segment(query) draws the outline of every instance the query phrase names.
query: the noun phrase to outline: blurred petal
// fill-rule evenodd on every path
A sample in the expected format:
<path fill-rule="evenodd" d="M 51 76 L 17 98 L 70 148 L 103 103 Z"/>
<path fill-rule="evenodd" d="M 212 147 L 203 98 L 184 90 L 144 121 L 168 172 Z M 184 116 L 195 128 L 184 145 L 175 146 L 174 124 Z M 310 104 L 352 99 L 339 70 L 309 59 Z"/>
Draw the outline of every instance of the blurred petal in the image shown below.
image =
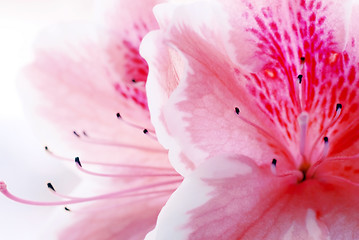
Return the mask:
<path fill-rule="evenodd" d="M 147 108 L 147 102 L 143 83 L 124 83 L 122 77 L 115 72 L 108 59 L 107 51 L 103 48 L 103 44 L 94 29 L 85 25 L 78 26 L 65 26 L 61 29 L 49 30 L 39 41 L 39 45 L 34 62 L 26 68 L 19 84 L 27 111 L 34 114 L 34 122 L 37 126 L 37 132 L 42 135 L 50 149 L 55 152 L 72 158 L 78 156 L 87 161 L 114 162 L 127 162 L 129 156 L 136 154 L 137 158 L 133 158 L 133 163 L 167 164 L 167 157 L 161 146 L 154 140 L 144 135 L 142 131 L 145 128 L 152 129 Z M 143 128 L 137 129 L 116 118 L 118 111 L 125 120 L 138 125 Z M 72 131 L 77 132 L 82 137 L 76 137 Z M 120 84 L 124 86 L 125 90 L 118 88 Z M 147 157 L 147 153 L 151 153 L 152 158 Z M 89 136 L 84 136 L 83 131 Z"/>
<path fill-rule="evenodd" d="M 97 175 L 91 180 L 97 183 L 84 190 L 81 185 L 79 197 L 83 198 L 107 194 L 99 200 L 82 205 L 77 209 L 71 205 L 70 222 L 60 215 L 59 220 L 66 222 L 65 227 L 59 223 L 53 226 L 61 239 L 143 239 L 147 232 L 153 228 L 159 211 L 181 178 L 172 169 L 168 161 L 167 152 L 158 142 L 150 120 L 145 89 L 148 68 L 147 64 L 139 54 L 140 41 L 147 32 L 157 27 L 151 10 L 156 1 L 129 1 L 104 1 L 105 9 L 100 10 L 101 17 L 100 23 L 83 23 L 59 26 L 49 29 L 40 36 L 36 48 L 34 61 L 25 68 L 19 82 L 27 111 L 31 114 L 35 128 L 45 141 L 47 151 L 58 158 L 73 161 L 74 157 L 79 157 L 75 165 L 81 171 L 90 175 Z M 110 195 L 122 190 L 128 190 L 135 196 Z M 159 195 L 155 185 L 162 182 L 166 191 Z M 84 182 L 91 183 L 88 178 L 83 178 Z M 166 181 L 180 179 L 175 183 Z M 142 193 L 146 189 L 150 193 Z M 69 196 L 62 197 L 72 200 Z"/>

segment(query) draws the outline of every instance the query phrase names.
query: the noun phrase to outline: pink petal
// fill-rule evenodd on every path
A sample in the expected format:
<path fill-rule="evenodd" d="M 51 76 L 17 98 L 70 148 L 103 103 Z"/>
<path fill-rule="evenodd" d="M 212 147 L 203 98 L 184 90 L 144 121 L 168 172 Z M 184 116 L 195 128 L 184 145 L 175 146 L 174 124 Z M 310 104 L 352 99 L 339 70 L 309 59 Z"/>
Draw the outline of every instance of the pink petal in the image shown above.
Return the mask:
<path fill-rule="evenodd" d="M 339 182 L 344 182 L 359 186 L 359 167 L 358 156 L 353 156 L 351 157 L 335 157 L 329 158 L 315 165 L 314 171 L 315 177 L 320 178 L 318 179 L 325 178 L 329 178 L 329 180 L 333 180 Z"/>
<path fill-rule="evenodd" d="M 322 183 L 315 180 L 309 180 L 298 184 L 294 176 L 281 177 L 273 175 L 269 168 L 258 167 L 252 160 L 242 156 L 235 157 L 218 157 L 207 161 L 190 174 L 172 196 L 160 213 L 155 230 L 148 235 L 146 239 L 300 239 L 356 239 L 359 235 L 357 226 L 359 219 L 357 215 L 353 210 L 359 201 L 356 194 L 357 188 L 347 184 Z"/>
<path fill-rule="evenodd" d="M 356 115 L 352 114 L 359 103 L 356 93 L 356 88 L 349 88 L 357 82 L 356 72 L 357 62 L 353 50 L 347 47 L 347 30 L 349 26 L 347 15 L 351 9 L 349 2 L 293 1 L 258 1 L 252 4 L 245 1 L 218 4 L 208 1 L 204 1 L 199 4 L 184 4 L 174 9 L 172 4 L 163 5 L 155 9 L 167 47 L 181 52 L 184 60 L 186 73 L 180 78 L 180 83 L 163 109 L 163 125 L 170 130 L 169 134 L 177 141 L 174 148 L 177 155 L 176 159 L 185 159 L 185 161 L 173 161 L 176 168 L 183 173 L 198 165 L 210 156 L 225 152 L 249 155 L 259 164 L 270 163 L 272 158 L 286 159 L 282 165 L 283 169 L 301 165 L 297 158 L 300 144 L 298 119 L 302 111 L 309 112 L 309 128 L 306 145 L 313 146 L 315 141 L 325 127 L 329 125 L 335 114 L 336 104 L 341 103 L 344 107 L 342 118 L 329 131 L 327 135 L 333 144 L 329 152 L 330 155 L 339 154 L 359 138 L 355 133 L 348 138 L 349 131 L 357 132 L 358 125 L 354 124 L 347 128 L 348 122 L 353 122 Z M 301 101 L 297 78 L 298 74 L 303 74 L 303 97 Z M 234 107 L 239 107 L 240 116 L 250 121 L 249 123 L 238 118 L 234 111 Z M 203 17 L 198 14 L 201 8 L 208 9 Z M 232 29 L 219 28 L 217 22 Z M 168 9 L 173 14 L 170 20 L 166 13 Z M 346 83 L 339 86 L 340 78 Z M 301 57 L 305 57 L 305 62 L 301 64 Z M 152 108 L 162 109 L 158 105 Z M 165 21 L 172 21 L 165 26 Z M 318 153 L 323 147 L 318 147 Z"/>
<path fill-rule="evenodd" d="M 359 138 L 358 131 L 359 127 L 356 123 L 357 116 L 356 115 L 358 105 L 359 107 L 357 90 L 359 85 L 358 80 L 358 49 L 359 31 L 357 23 L 357 15 L 359 12 L 358 4 L 354 4 L 351 8 L 352 12 L 346 16 L 349 24 L 346 36 L 347 40 L 344 52 L 335 57 L 336 62 L 334 64 L 342 62 L 340 72 L 336 82 L 333 86 L 331 90 L 333 93 L 336 89 L 336 94 L 332 94 L 332 98 L 336 98 L 343 102 L 343 107 L 345 107 L 346 105 L 345 114 L 335 130 L 335 137 L 332 141 L 333 150 L 331 148 L 331 155 L 337 155 L 348 156 L 357 154 L 359 150 L 357 142 Z"/>
<path fill-rule="evenodd" d="M 178 158 L 178 153 L 179 149 L 175 149 L 176 143 L 170 136 L 168 127 L 164 118 L 163 111 L 163 106 L 165 106 L 168 98 L 171 94 L 173 90 L 177 87 L 179 79 L 184 78 L 183 74 L 185 73 L 185 63 L 182 55 L 174 49 L 169 49 L 165 44 L 167 40 L 163 38 L 159 32 L 152 32 L 146 36 L 141 45 L 141 55 L 146 58 L 149 65 L 150 70 L 148 78 L 147 91 L 149 95 L 149 106 L 151 113 L 151 119 L 154 124 L 159 141 L 167 148 L 171 147 L 170 155 L 172 160 Z M 179 4 L 173 3 L 155 6 L 154 11 L 160 26 L 166 29 L 172 24 L 172 16 L 174 11 Z M 196 24 L 200 25 L 202 19 L 198 17 L 195 19 L 191 19 L 192 24 L 196 23 Z M 223 29 L 223 25 L 217 22 L 217 30 L 220 31 Z M 203 12 L 209 15 L 214 14 L 203 8 Z M 187 170 L 180 168 L 182 169 L 176 169 L 180 172 L 184 172 Z M 189 160 L 188 165 L 193 165 Z M 174 164 L 175 168 L 180 165 Z"/>
<path fill-rule="evenodd" d="M 217 26 L 217 19 L 212 16 L 221 12 L 217 4 L 200 5 L 208 9 L 206 20 L 213 20 L 209 22 L 203 22 L 208 25 L 203 26 L 195 11 L 190 11 L 195 8 L 190 5 L 181 6 L 172 19 L 174 22 L 171 29 L 167 29 L 169 40 L 179 46 L 179 51 L 185 48 L 184 55 L 188 60 L 187 73 L 182 78 L 180 87 L 175 91 L 164 111 L 164 116 L 172 135 L 176 137 L 185 156 L 190 156 L 191 160 L 195 159 L 199 162 L 187 162 L 184 167 L 174 166 L 180 169 L 189 169 L 193 166 L 197 166 L 206 156 L 212 155 L 219 151 L 232 152 L 253 153 L 251 146 L 257 146 L 259 141 L 267 141 L 257 139 L 256 129 L 249 126 L 238 119 L 234 112 L 234 108 L 239 102 L 236 96 L 243 96 L 241 100 L 249 103 L 241 111 L 251 108 L 250 103 L 254 101 L 249 99 L 241 87 L 233 84 L 235 80 L 234 70 L 227 56 L 217 50 L 214 46 L 226 46 L 225 39 L 210 38 L 210 43 L 201 36 L 224 36 L 223 29 L 215 27 L 213 32 L 209 30 L 212 25 Z M 251 138 L 243 140 L 243 144 L 235 141 L 241 134 L 253 133 Z M 263 152 L 257 151 L 259 160 L 263 156 L 272 155 L 273 149 L 263 149 Z M 185 19 L 195 19 L 195 26 L 201 30 L 200 34 L 191 29 L 193 24 Z M 266 121 L 267 117 L 263 115 L 259 121 Z M 166 4 L 160 7 L 166 8 Z M 151 84 L 151 77 L 148 84 Z M 193 119 L 193 123 L 188 124 Z"/>
<path fill-rule="evenodd" d="M 163 112 L 163 107 L 167 102 L 169 97 L 175 88 L 177 87 L 180 76 L 183 72 L 183 64 L 181 64 L 181 58 L 176 51 L 171 51 L 162 43 L 164 41 L 158 31 L 151 31 L 144 39 L 141 44 L 141 55 L 145 58 L 149 59 L 148 63 L 150 69 L 146 86 L 147 91 L 146 91 L 149 101 L 148 103 L 151 114 L 151 119 L 156 131 L 156 135 L 160 143 L 166 148 L 172 147 L 171 156 L 174 151 L 173 148 L 176 143 L 168 134 L 169 130 L 164 119 Z"/>

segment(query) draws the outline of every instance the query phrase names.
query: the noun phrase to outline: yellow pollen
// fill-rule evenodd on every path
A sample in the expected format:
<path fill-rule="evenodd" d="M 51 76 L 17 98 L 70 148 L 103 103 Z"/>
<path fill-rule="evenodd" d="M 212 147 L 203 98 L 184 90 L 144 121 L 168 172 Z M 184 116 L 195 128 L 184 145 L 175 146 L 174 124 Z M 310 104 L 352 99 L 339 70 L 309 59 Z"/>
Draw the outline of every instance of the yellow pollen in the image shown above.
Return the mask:
<path fill-rule="evenodd" d="M 331 64 L 332 64 L 336 62 L 338 58 L 338 53 L 333 53 L 331 54 L 330 55 L 328 59 L 330 65 Z"/>
<path fill-rule="evenodd" d="M 271 69 L 265 69 L 264 71 L 266 76 L 272 78 L 276 77 L 275 76 L 275 72 Z"/>

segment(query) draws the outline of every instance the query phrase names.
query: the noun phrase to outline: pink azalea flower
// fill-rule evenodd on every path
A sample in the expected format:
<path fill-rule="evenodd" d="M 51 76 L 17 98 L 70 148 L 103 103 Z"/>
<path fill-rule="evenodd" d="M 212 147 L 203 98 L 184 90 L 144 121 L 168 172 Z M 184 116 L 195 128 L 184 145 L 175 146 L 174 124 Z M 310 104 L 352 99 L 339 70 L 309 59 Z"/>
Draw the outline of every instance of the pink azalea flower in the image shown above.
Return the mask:
<path fill-rule="evenodd" d="M 53 223 L 59 232 L 56 239 L 143 239 L 147 233 L 154 228 L 159 211 L 182 178 L 169 164 L 166 150 L 158 143 L 150 120 L 145 89 L 148 67 L 145 61 L 139 54 L 140 41 L 147 32 L 158 27 L 152 13 L 152 8 L 157 1 L 100 1 L 102 18 L 98 22 L 75 24 L 54 27 L 43 33 L 36 47 L 35 59 L 24 71 L 20 84 L 26 109 L 33 117 L 33 122 L 37 127 L 37 133 L 45 140 L 46 152 L 61 160 L 69 161 L 83 173 L 90 175 L 72 197 L 55 191 L 56 186 L 48 184 L 49 189 L 57 196 L 64 199 L 57 202 L 40 202 L 25 200 L 13 195 L 8 191 L 4 182 L 0 183 L 0 189 L 3 194 L 14 200 L 27 204 L 48 206 L 53 205 L 66 205 L 70 213 L 63 211 L 67 215 L 66 227 L 58 223 L 59 218 Z M 76 207 L 75 203 L 85 203 L 85 206 Z"/>
<path fill-rule="evenodd" d="M 162 209 L 155 230 L 148 234 L 147 239 L 359 239 L 359 216 L 357 212 L 359 201 L 359 159 L 357 111 L 359 105 L 358 88 L 358 51 L 359 29 L 356 21 L 359 11 L 359 7 L 350 1 L 293 0 L 287 1 L 243 1 L 205 1 L 183 4 L 164 4 L 156 7 L 155 11 L 161 30 L 151 32 L 144 40 L 140 51 L 149 63 L 150 71 L 148 81 L 149 103 L 158 137 L 163 143 L 167 138 L 172 163 L 177 170 L 187 177 Z M 179 85 L 168 99 L 168 85 L 179 81 Z M 184 71 L 174 80 L 168 69 L 180 69 Z M 157 62 L 162 59 L 169 60 L 167 70 Z M 161 91 L 160 98 L 151 96 L 154 90 Z"/>

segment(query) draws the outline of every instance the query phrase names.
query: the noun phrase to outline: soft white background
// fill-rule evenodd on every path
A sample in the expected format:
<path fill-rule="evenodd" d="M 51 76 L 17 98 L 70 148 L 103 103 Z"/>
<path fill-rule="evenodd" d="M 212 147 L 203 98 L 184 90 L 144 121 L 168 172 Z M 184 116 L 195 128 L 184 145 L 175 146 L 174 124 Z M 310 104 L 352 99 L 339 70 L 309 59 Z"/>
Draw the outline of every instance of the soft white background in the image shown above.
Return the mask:
<path fill-rule="evenodd" d="M 46 187 L 47 181 L 52 181 L 56 187 L 66 192 L 70 191 L 77 183 L 78 179 L 68 167 L 44 153 L 43 147 L 37 139 L 36 135 L 29 125 L 23 113 L 21 104 L 16 88 L 16 77 L 23 64 L 31 60 L 31 45 L 38 32 L 45 27 L 56 23 L 86 20 L 91 18 L 92 0 L 0 0 L 0 180 L 6 181 L 9 191 L 24 198 L 35 200 L 55 200 Z M 50 216 L 56 208 L 28 206 L 10 201 L 0 194 L 0 240 L 28 240 L 35 239 L 44 232 Z"/>

